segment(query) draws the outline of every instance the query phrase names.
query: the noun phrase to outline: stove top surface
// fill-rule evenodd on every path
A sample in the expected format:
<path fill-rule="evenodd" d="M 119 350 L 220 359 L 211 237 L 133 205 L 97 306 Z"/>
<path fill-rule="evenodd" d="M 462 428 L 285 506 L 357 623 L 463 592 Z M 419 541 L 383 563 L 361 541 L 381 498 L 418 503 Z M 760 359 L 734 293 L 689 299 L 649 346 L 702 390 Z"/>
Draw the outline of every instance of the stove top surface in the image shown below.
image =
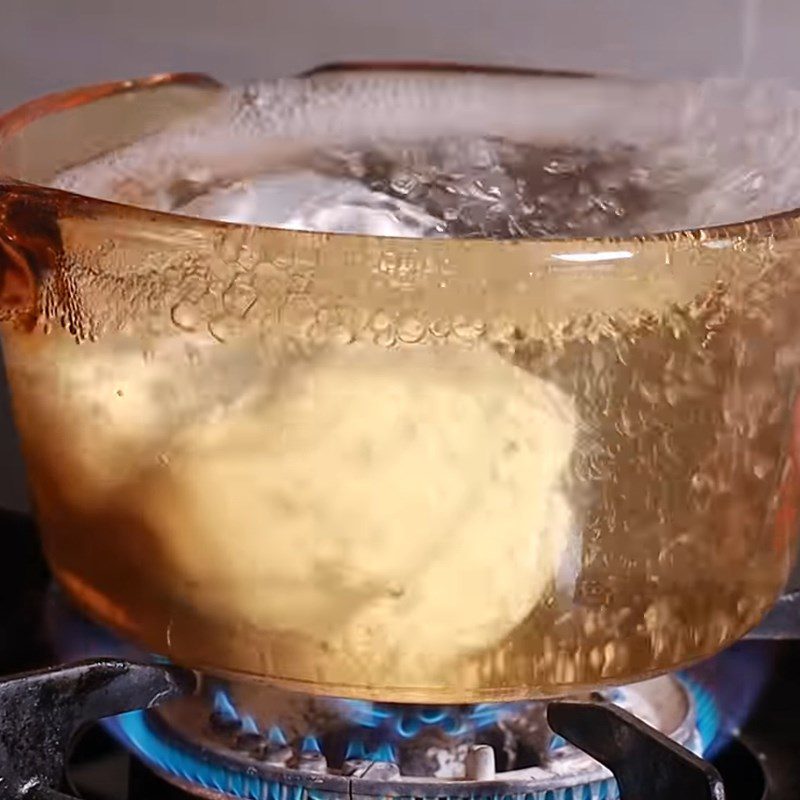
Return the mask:
<path fill-rule="evenodd" d="M 688 681 L 700 689 L 691 696 L 701 718 L 703 702 L 711 702 L 720 734 L 703 749 L 722 778 L 728 800 L 785 800 L 799 796 L 800 781 L 800 642 L 790 640 L 742 641 L 724 655 L 693 670 Z M 320 760 L 313 752 L 292 754 L 292 772 L 305 776 L 288 783 L 247 781 L 199 790 L 187 767 L 185 776 L 148 765 L 125 749 L 101 724 L 91 724 L 78 736 L 67 763 L 67 783 L 60 788 L 69 796 L 97 800 L 149 800 L 230 794 L 262 800 L 335 800 L 336 795 L 365 798 L 358 780 L 368 777 L 336 766 L 334 777 L 345 782 L 340 787 L 328 786 L 312 765 Z M 635 753 L 635 769 L 622 767 L 622 800 L 647 796 L 649 800 L 664 798 L 677 762 L 686 778 L 677 784 L 682 800 L 714 796 L 705 760 L 685 761 L 685 752 L 649 735 L 650 729 L 625 716 L 612 702 L 552 703 L 548 710 L 550 726 L 615 770 L 615 759 Z M 51 582 L 39 550 L 35 527 L 26 516 L 0 511 L 4 557 L 0 561 L 0 601 L 5 612 L 0 617 L 0 677 L 57 665 L 44 626 L 46 600 Z M 374 776 L 383 783 L 373 796 L 433 797 L 521 797 L 530 800 L 609 800 L 617 794 L 617 786 L 612 780 L 581 784 L 581 793 L 568 787 L 522 791 L 519 786 L 482 783 L 480 742 L 472 742 L 476 773 L 460 777 L 457 791 L 442 793 L 442 783 L 420 784 L 414 790 L 396 781 L 398 757 L 387 750 L 385 759 L 372 758 L 370 764 L 389 764 L 388 773 Z M 0 720 L 0 763 L 5 742 L 13 745 L 25 735 L 18 715 L 4 714 Z M 265 739 L 260 763 L 245 764 L 245 774 L 269 776 L 268 743 Z M 165 724 L 147 711 L 148 724 Z M 44 791 L 37 797 L 55 800 L 59 795 Z M 0 780 L 0 798 L 16 796 L 5 791 Z M 37 718 L 31 724 L 46 727 L 46 720 Z M 239 718 L 236 736 L 243 735 Z"/>

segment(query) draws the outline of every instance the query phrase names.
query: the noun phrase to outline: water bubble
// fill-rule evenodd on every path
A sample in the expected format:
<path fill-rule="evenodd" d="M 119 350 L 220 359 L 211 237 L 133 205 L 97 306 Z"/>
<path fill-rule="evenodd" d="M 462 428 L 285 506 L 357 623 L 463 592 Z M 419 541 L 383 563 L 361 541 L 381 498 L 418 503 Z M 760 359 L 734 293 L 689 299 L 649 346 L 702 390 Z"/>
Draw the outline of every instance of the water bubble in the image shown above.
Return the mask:
<path fill-rule="evenodd" d="M 411 194 L 418 184 L 418 178 L 410 172 L 398 172 L 391 178 L 390 187 L 394 193 L 402 197 Z"/>
<path fill-rule="evenodd" d="M 468 320 L 462 316 L 458 316 L 453 319 L 452 328 L 453 334 L 462 341 L 469 342 L 473 342 L 479 338 L 486 330 L 486 324 L 481 320 Z"/>
<path fill-rule="evenodd" d="M 447 337 L 451 331 L 451 324 L 449 319 L 444 317 L 435 320 L 429 324 L 429 329 L 432 335 L 441 338 Z"/>
<path fill-rule="evenodd" d="M 398 323 L 398 337 L 402 342 L 409 343 L 417 343 L 425 336 L 426 327 L 423 322 L 414 316 L 405 316 L 400 319 Z"/>
<path fill-rule="evenodd" d="M 214 319 L 209 322 L 207 327 L 209 332 L 215 339 L 221 343 L 227 342 L 235 338 L 240 335 L 243 329 L 241 320 L 237 318 L 228 316 L 222 316 Z"/>
<path fill-rule="evenodd" d="M 391 347 L 396 344 L 397 338 L 395 331 L 393 327 L 388 327 L 390 328 L 383 329 L 376 332 L 373 337 L 373 342 L 377 345 L 383 347 Z"/>
<path fill-rule="evenodd" d="M 199 308 L 193 303 L 184 301 L 173 306 L 170 313 L 172 321 L 178 328 L 189 332 L 193 332 L 197 330 L 202 321 L 202 317 Z"/>
<path fill-rule="evenodd" d="M 241 317 L 245 317 L 257 302 L 258 298 L 256 293 L 252 286 L 247 285 L 241 277 L 233 281 L 223 294 L 223 306 L 228 313 Z"/>
<path fill-rule="evenodd" d="M 219 246 L 219 252 L 222 259 L 227 263 L 238 263 L 243 250 L 245 239 L 247 235 L 247 230 L 240 227 L 235 227 L 226 232 L 222 235 Z"/>
<path fill-rule="evenodd" d="M 384 311 L 380 310 L 375 313 L 370 321 L 370 326 L 372 330 L 378 332 L 386 330 L 393 326 L 393 322 L 391 317 Z"/>

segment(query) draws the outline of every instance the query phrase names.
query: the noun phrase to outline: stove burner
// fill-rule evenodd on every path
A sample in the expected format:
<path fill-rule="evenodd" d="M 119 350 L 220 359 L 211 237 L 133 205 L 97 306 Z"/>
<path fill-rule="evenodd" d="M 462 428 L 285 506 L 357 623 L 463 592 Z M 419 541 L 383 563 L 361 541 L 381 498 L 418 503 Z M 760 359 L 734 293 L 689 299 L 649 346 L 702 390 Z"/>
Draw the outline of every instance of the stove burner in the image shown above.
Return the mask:
<path fill-rule="evenodd" d="M 500 798 L 507 800 L 613 800 L 621 795 L 612 774 L 561 736 L 553 734 L 545 719 L 547 703 L 526 702 L 437 707 L 386 704 L 308 696 L 267 687 L 234 684 L 225 688 L 212 681 L 198 695 L 177 699 L 154 710 L 126 713 L 106 723 L 115 736 L 165 779 L 191 791 L 217 793 L 255 800 L 301 800 L 307 794 L 312 800 L 344 798 Z M 669 676 L 599 694 L 587 705 L 645 720 L 698 756 L 715 734 L 715 709 L 708 693 Z"/>
<path fill-rule="evenodd" d="M 264 800 L 334 800 L 338 797 L 429 798 L 523 798 L 527 800 L 601 800 L 617 796 L 622 800 L 647 797 L 651 800 L 722 800 L 725 794 L 718 774 L 712 766 L 618 706 L 605 701 L 575 702 L 554 701 L 548 705 L 548 721 L 553 730 L 583 747 L 613 771 L 615 784 L 603 768 L 599 780 L 577 786 L 573 781 L 571 767 L 543 785 L 538 774 L 527 769 L 487 779 L 448 781 L 409 778 L 405 780 L 390 768 L 387 773 L 366 771 L 362 777 L 300 769 L 305 752 L 321 755 L 316 747 L 301 749 L 293 766 L 285 767 L 192 747 L 155 732 L 158 716 L 141 708 L 152 708 L 165 699 L 191 691 L 191 676 L 169 667 L 103 660 L 11 678 L 0 682 L 0 717 L 14 719 L 18 724 L 11 736 L 0 736 L 0 785 L 6 800 L 65 800 L 55 789 L 78 727 L 91 720 L 118 714 L 113 721 L 155 768 L 180 787 L 205 797 L 230 796 Z M 214 765 L 206 787 L 197 782 L 197 765 Z M 474 748 L 470 755 L 474 764 L 486 763 L 487 750 Z M 665 685 L 663 679 L 645 683 Z M 122 711 L 134 705 L 140 710 Z"/>

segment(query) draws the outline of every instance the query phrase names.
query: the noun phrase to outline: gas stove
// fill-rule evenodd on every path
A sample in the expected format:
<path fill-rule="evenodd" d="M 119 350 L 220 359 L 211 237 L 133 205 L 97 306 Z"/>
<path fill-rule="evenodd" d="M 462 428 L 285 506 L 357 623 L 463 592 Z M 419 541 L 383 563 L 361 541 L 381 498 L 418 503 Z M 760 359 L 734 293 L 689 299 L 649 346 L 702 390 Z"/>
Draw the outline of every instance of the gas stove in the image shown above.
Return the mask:
<path fill-rule="evenodd" d="M 790 798 L 800 789 L 800 724 L 800 644 L 786 637 L 796 626 L 796 605 L 788 597 L 762 626 L 760 638 L 743 641 L 714 659 L 677 674 L 568 699 L 446 706 L 403 705 L 306 695 L 253 684 L 222 681 L 170 666 L 137 651 L 76 615 L 54 588 L 39 553 L 34 525 L 24 516 L 1 512 L 4 558 L 0 566 L 0 675 L 0 742 L 0 798 L 127 800 L 200 797 L 263 800 L 370 800 L 376 798 L 487 800 L 664 800 Z"/>

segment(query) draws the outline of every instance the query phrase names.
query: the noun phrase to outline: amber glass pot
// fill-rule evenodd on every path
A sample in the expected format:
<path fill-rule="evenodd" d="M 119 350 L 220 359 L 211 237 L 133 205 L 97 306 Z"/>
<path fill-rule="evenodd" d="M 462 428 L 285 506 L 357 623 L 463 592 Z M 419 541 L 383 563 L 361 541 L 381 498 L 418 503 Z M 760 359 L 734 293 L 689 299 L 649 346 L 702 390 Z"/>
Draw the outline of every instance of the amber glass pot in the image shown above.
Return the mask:
<path fill-rule="evenodd" d="M 706 656 L 738 638 L 762 617 L 782 588 L 790 564 L 797 513 L 795 379 L 800 350 L 800 231 L 795 213 L 732 226 L 619 240 L 422 240 L 301 232 L 222 223 L 157 212 L 46 188 L 57 173 L 197 112 L 219 95 L 219 84 L 198 76 L 164 76 L 67 92 L 30 103 L 0 118 L 0 244 L 2 339 L 15 414 L 46 554 L 62 589 L 91 617 L 180 664 L 324 693 L 407 701 L 472 701 L 543 695 L 648 676 Z"/>

